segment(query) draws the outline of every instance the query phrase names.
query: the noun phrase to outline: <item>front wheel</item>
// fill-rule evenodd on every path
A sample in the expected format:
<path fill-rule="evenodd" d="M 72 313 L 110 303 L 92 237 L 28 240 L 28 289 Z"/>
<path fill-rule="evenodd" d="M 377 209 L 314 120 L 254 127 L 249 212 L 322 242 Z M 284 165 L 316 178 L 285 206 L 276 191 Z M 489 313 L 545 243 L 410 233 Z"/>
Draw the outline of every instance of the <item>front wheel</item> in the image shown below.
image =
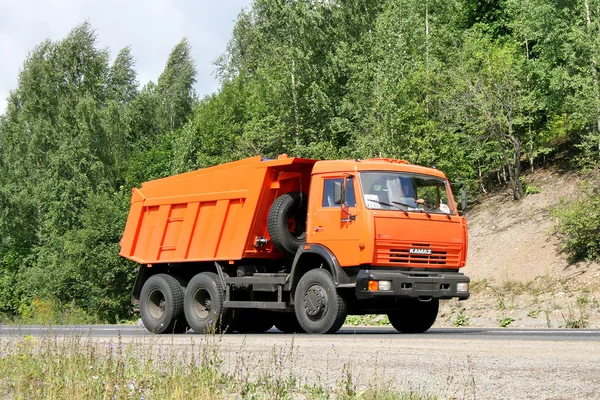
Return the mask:
<path fill-rule="evenodd" d="M 296 317 L 301 327 L 308 333 L 316 333 L 320 334 L 337 332 L 343 324 L 347 315 L 347 311 L 346 304 L 343 298 L 337 291 L 332 277 L 330 273 L 322 269 L 313 269 L 304 274 L 300 280 L 296 288 L 294 302 Z"/>
<path fill-rule="evenodd" d="M 432 299 L 427 302 L 422 302 L 417 299 L 403 300 L 398 310 L 388 314 L 389 321 L 395 329 L 402 333 L 422 333 L 428 330 L 434 323 L 437 317 L 439 306 L 439 299 Z"/>

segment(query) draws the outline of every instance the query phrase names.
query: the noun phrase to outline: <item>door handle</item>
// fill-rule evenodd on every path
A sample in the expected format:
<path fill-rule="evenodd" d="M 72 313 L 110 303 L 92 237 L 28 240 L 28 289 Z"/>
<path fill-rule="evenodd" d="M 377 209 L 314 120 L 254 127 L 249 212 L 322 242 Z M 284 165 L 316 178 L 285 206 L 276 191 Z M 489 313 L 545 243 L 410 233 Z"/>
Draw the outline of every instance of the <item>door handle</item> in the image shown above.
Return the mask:
<path fill-rule="evenodd" d="M 323 227 L 321 226 L 316 227 L 314 228 L 314 232 L 319 232 L 323 231 Z"/>

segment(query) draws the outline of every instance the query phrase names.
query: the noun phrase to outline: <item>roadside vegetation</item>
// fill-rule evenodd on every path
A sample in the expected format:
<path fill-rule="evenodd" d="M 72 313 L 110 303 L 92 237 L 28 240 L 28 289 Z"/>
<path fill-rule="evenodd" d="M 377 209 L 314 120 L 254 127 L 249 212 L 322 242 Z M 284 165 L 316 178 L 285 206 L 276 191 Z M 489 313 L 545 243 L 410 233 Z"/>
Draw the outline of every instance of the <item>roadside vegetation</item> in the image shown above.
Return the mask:
<path fill-rule="evenodd" d="M 554 229 L 554 234 L 560 238 L 559 246 L 562 251 L 567 254 L 571 262 L 595 260 L 600 260 L 600 171 L 593 171 L 587 175 L 580 185 L 580 197 L 572 202 L 563 202 L 552 210 L 552 214 L 557 222 Z"/>
<path fill-rule="evenodd" d="M 439 397 L 422 392 L 403 390 L 373 379 L 368 382 L 361 382 L 352 375 L 351 368 L 346 364 L 339 373 L 339 379 L 333 384 L 306 381 L 293 373 L 294 360 L 293 345 L 288 349 L 272 349 L 271 362 L 255 365 L 250 356 L 238 356 L 233 364 L 225 362 L 219 351 L 219 337 L 209 335 L 193 344 L 179 347 L 171 343 L 123 343 L 120 338 L 115 342 L 103 342 L 95 339 L 78 336 L 62 337 L 4 337 L 0 343 L 0 392 L 3 398 L 10 399 L 32 398 L 39 399 L 98 399 L 102 398 L 119 399 L 253 399 L 278 400 L 303 398 L 307 399 L 422 400 L 433 400 Z"/>
<path fill-rule="evenodd" d="M 530 282 L 507 281 L 502 283 L 490 283 L 485 280 L 473 282 L 471 286 L 472 294 L 468 301 L 460 302 L 455 300 L 441 303 L 440 312 L 436 326 L 453 327 L 471 326 L 480 327 L 560 328 L 595 328 L 600 326 L 600 299 L 596 286 L 582 286 L 569 280 L 548 276 L 541 276 Z"/>

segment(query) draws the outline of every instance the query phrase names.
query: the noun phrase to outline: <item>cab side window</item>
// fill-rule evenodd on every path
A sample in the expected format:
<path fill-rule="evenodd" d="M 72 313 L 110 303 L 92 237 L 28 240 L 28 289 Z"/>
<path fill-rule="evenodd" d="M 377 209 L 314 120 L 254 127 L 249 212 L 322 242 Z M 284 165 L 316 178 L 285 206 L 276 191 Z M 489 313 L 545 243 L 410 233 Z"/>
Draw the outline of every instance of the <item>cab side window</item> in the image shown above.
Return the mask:
<path fill-rule="evenodd" d="M 339 207 L 341 204 L 335 204 L 334 199 L 334 188 L 336 181 L 343 185 L 344 178 L 335 178 L 333 179 L 324 179 L 324 185 L 322 207 Z M 352 177 L 347 177 L 346 182 L 345 205 L 351 207 L 355 207 L 356 205 L 355 194 L 354 189 L 354 185 Z"/>

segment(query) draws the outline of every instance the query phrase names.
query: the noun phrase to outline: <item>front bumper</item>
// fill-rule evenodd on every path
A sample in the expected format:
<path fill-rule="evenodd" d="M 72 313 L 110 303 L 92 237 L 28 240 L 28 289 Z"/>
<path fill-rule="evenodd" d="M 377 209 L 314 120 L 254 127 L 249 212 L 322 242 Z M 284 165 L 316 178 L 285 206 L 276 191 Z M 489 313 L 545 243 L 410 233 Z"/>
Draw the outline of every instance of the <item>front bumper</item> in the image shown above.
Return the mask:
<path fill-rule="evenodd" d="M 457 283 L 466 283 L 468 285 L 471 279 L 464 274 L 457 272 L 393 271 L 379 270 L 360 270 L 357 276 L 356 289 L 356 298 L 363 299 L 380 298 L 384 296 L 391 296 L 403 298 L 440 299 L 446 299 L 457 298 L 460 300 L 464 300 L 470 297 L 469 291 L 457 291 Z M 369 281 L 391 281 L 391 286 L 390 290 L 369 290 Z"/>

